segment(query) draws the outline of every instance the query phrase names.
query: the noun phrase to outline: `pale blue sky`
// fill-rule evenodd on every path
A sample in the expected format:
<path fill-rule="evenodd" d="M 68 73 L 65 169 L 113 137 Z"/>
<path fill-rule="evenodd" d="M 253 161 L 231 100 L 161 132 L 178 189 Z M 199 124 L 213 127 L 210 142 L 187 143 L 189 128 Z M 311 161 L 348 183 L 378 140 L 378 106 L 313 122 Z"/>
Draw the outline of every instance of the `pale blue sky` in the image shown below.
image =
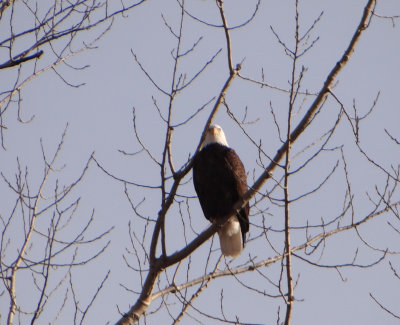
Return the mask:
<path fill-rule="evenodd" d="M 136 64 L 131 49 L 162 89 L 170 90 L 172 67 L 171 51 L 177 43 L 164 25 L 161 13 L 175 31 L 179 27 L 180 8 L 174 0 L 149 0 L 144 4 L 116 20 L 113 27 L 97 44 L 98 48 L 75 56 L 68 63 L 79 66 L 90 64 L 89 68 L 79 72 L 62 66 L 58 71 L 71 83 L 87 83 L 79 88 L 68 87 L 51 71 L 44 73 L 22 90 L 22 118 L 36 117 L 30 124 L 16 122 L 16 106 L 6 117 L 5 150 L 0 151 L 1 171 L 10 179 L 14 178 L 17 155 L 22 166 L 29 165 L 32 189 L 36 187 L 43 170 L 40 137 L 49 156 L 54 152 L 65 125 L 69 124 L 66 140 L 56 167 L 66 166 L 56 176 L 63 185 L 76 179 L 93 150 L 96 158 L 110 173 L 127 181 L 157 185 L 161 176 L 156 165 L 143 155 L 125 156 L 118 151 L 135 152 L 140 148 L 134 136 L 132 125 L 132 107 L 136 109 L 138 128 L 144 142 L 158 159 L 163 148 L 165 128 L 153 104 L 152 95 L 165 115 L 169 99 L 156 90 Z M 368 111 L 380 90 L 380 96 L 375 111 L 360 126 L 361 145 L 374 159 L 388 169 L 400 163 L 400 149 L 386 136 L 385 129 L 400 140 L 398 125 L 400 117 L 397 95 L 400 83 L 400 64 L 399 19 L 393 28 L 391 20 L 374 18 L 362 37 L 349 63 L 341 73 L 334 91 L 351 114 L 354 99 L 360 116 Z M 76 269 L 77 293 L 82 304 L 96 288 L 109 269 L 110 277 L 87 319 L 87 324 L 114 323 L 136 300 L 136 296 L 119 285 L 140 291 L 140 276 L 126 267 L 122 254 L 128 255 L 129 262 L 135 263 L 135 258 L 124 251 L 130 244 L 127 227 L 129 220 L 140 235 L 145 224 L 135 216 L 125 196 L 123 184 L 113 180 L 93 165 L 70 199 L 83 197 L 72 231 L 95 210 L 95 220 L 91 235 L 116 227 L 107 239 L 112 241 L 106 252 L 90 265 Z M 371 293 L 394 312 L 398 312 L 399 285 L 389 268 L 389 260 L 400 271 L 399 255 L 391 255 L 380 264 L 370 269 L 346 268 L 340 270 L 344 282 L 336 270 L 316 268 L 294 258 L 293 271 L 297 284 L 292 324 L 397 324 L 397 320 L 381 310 L 370 298 Z M 267 83 L 287 89 L 291 68 L 290 63 L 270 30 L 271 25 L 287 45 L 293 45 L 294 1 L 263 0 L 254 21 L 243 28 L 231 32 L 234 64 L 243 61 L 241 75 L 260 81 L 263 67 Z M 328 73 L 343 53 L 360 19 L 366 1 L 300 0 L 300 31 L 307 29 L 323 10 L 323 17 L 310 36 L 320 38 L 312 50 L 299 63 L 309 69 L 303 81 L 303 91 L 317 92 Z M 190 77 L 221 48 L 224 49 L 202 75 L 175 100 L 173 110 L 173 122 L 180 123 L 217 94 L 228 76 L 224 35 L 222 30 L 206 26 L 185 15 L 183 47 L 188 48 L 202 35 L 203 39 L 191 56 L 183 58 L 180 70 Z M 339 214 L 344 202 L 346 186 L 340 150 L 323 152 L 317 160 L 291 179 L 291 191 L 293 198 L 311 190 L 325 178 L 339 159 L 338 170 L 321 191 L 305 200 L 294 203 L 291 209 L 293 224 L 298 226 L 332 219 Z M 280 144 L 270 110 L 271 102 L 284 135 L 288 103 L 288 94 L 258 86 L 236 79 L 225 98 L 235 115 L 241 118 L 247 105 L 249 120 L 260 120 L 245 127 L 257 143 L 262 139 L 263 150 L 273 157 Z M 193 305 L 205 312 L 220 317 L 220 294 L 224 292 L 224 313 L 228 319 L 257 324 L 276 324 L 278 306 L 284 308 L 281 298 L 264 297 L 248 291 L 233 278 L 214 280 Z M 385 175 L 369 164 L 356 148 L 348 122 L 344 117 L 328 148 L 342 145 L 350 173 L 350 181 L 355 197 L 355 219 L 359 220 L 373 209 L 366 193 L 376 198 L 375 185 L 381 190 L 385 184 Z M 353 230 L 327 239 L 323 259 L 312 258 L 322 264 L 350 264 L 358 247 L 357 264 L 369 264 L 381 255 L 363 245 Z M 228 116 L 222 106 L 215 121 L 224 128 L 229 144 L 237 151 L 249 173 L 249 183 L 263 171 L 257 163 L 257 150 Z M 175 130 L 172 146 L 175 166 L 180 167 L 194 151 L 212 104 L 186 125 Z M 400 236 L 387 225 L 388 220 L 399 228 L 399 220 L 389 213 L 359 229 L 362 236 L 374 247 L 394 251 L 400 247 Z M 340 106 L 330 97 L 317 120 L 292 149 L 296 154 L 332 127 Z M 155 218 L 160 206 L 160 192 L 130 187 L 128 192 L 136 204 L 145 198 L 140 210 L 146 217 Z M 169 252 L 180 249 L 184 243 L 182 227 L 176 204 L 167 217 L 167 245 Z M 225 0 L 228 25 L 238 24 L 251 15 L 256 1 Z M 215 2 L 210 0 L 185 0 L 188 11 L 212 24 L 220 24 Z M 257 261 L 276 255 L 264 238 L 248 242 L 241 257 L 232 263 L 239 266 L 251 256 Z M 192 256 L 189 280 L 202 275 L 211 240 Z M 267 228 L 282 229 L 284 211 L 264 200 L 260 207 L 270 208 L 265 216 Z M 253 272 L 238 277 L 247 284 L 273 296 L 280 293 L 267 282 Z M 199 233 L 208 226 L 196 200 L 190 200 L 193 228 Z M 376 12 L 383 15 L 400 15 L 400 4 L 397 0 L 378 1 Z M 1 182 L 0 195 L 7 200 L 2 203 L 0 214 L 7 217 L 13 199 L 7 186 Z M 172 324 L 165 308 L 147 319 L 148 324 Z M 280 263 L 262 270 L 273 282 L 279 279 Z M 270 238 L 277 249 L 282 249 L 282 234 L 270 231 Z M 261 218 L 258 214 L 250 231 L 251 238 L 260 233 Z M 192 181 L 181 187 L 180 194 L 194 196 Z M 293 120 L 296 125 L 312 101 L 310 97 Z M 190 309 L 189 313 L 207 324 L 218 324 Z M 304 242 L 305 233 L 293 233 L 293 244 Z M 49 197 L 54 191 L 55 176 L 43 193 Z M 171 295 L 172 309 L 176 315 L 180 307 Z M 0 80 L 2 88 L 14 71 L 4 71 L 7 77 Z M 4 297 L 0 297 L 0 315 L 5 312 Z M 186 273 L 184 269 L 178 276 L 178 283 L 185 281 Z M 307 159 L 307 154 L 292 162 L 294 166 Z M 37 63 L 41 67 L 47 65 L 46 55 Z M 181 324 L 197 324 L 189 316 Z M 161 300 L 155 300 L 149 311 L 157 308 Z M 188 240 L 194 239 L 195 233 L 187 231 Z M 84 256 L 92 251 L 87 247 L 80 252 Z M 61 305 L 62 295 L 51 303 Z M 351 217 L 347 214 L 342 223 L 347 224 Z M 282 193 L 276 191 L 270 195 L 276 198 Z M 59 324 L 71 324 L 62 318 Z M 167 286 L 163 278 L 160 289 Z M 264 189 L 272 189 L 272 181 Z M 220 255 L 214 252 L 213 261 Z"/>

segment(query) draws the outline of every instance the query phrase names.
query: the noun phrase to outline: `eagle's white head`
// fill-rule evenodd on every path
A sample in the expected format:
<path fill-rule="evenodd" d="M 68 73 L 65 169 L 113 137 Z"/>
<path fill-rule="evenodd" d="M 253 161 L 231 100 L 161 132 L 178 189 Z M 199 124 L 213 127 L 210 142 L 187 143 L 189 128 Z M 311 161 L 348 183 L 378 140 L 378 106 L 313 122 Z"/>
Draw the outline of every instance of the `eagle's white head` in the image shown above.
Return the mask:
<path fill-rule="evenodd" d="M 206 132 L 205 140 L 204 141 L 202 147 L 204 147 L 209 144 L 212 143 L 218 143 L 228 147 L 229 146 L 226 139 L 223 129 L 218 125 L 215 124 L 210 126 Z"/>

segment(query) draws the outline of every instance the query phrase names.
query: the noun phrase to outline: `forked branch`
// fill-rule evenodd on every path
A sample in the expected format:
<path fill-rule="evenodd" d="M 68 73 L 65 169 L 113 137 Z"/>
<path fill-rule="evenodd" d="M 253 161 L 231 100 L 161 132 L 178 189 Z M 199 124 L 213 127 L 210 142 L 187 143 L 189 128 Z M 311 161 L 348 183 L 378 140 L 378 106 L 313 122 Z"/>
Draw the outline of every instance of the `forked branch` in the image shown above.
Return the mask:
<path fill-rule="evenodd" d="M 346 50 L 340 59 L 333 68 L 327 77 L 317 96 L 298 125 L 293 130 L 288 137 L 286 141 L 277 151 L 274 158 L 254 184 L 247 192 L 242 199 L 237 202 L 232 209 L 233 213 L 241 209 L 256 193 L 260 191 L 263 185 L 273 174 L 278 164 L 287 153 L 290 144 L 294 143 L 311 123 L 316 112 L 320 109 L 329 93 L 329 89 L 333 84 L 338 74 L 347 63 L 353 52 L 359 39 L 363 32 L 368 26 L 376 0 L 369 0 L 365 8 L 360 22 Z M 151 265 L 139 297 L 135 304 L 130 309 L 116 324 L 123 325 L 133 324 L 141 318 L 148 308 L 155 296 L 152 292 L 156 281 L 161 271 L 182 260 L 192 253 L 196 249 L 216 232 L 216 226 L 211 226 L 190 243 L 179 251 L 169 256 L 162 255 L 160 258 L 155 258 Z M 164 218 L 167 213 L 174 200 L 177 189 L 183 177 L 188 173 L 192 166 L 192 159 L 180 171 L 176 172 L 174 182 L 158 217 Z M 231 68 L 229 76 L 219 95 L 214 107 L 209 116 L 197 148 L 195 152 L 197 153 L 204 138 L 205 131 L 212 121 L 220 105 L 223 101 L 226 92 L 238 71 Z M 314 237 L 313 240 L 295 248 L 297 249 L 303 248 L 328 234 L 324 233 L 319 236 Z M 330 235 L 357 226 L 355 223 L 349 226 L 341 228 L 331 232 Z M 153 240 L 152 247 L 153 252 L 157 241 Z M 222 1 L 218 1 L 220 9 L 222 11 Z M 230 37 L 226 37 L 229 49 Z M 231 62 L 229 55 L 228 62 Z M 231 63 L 228 64 L 232 67 Z"/>

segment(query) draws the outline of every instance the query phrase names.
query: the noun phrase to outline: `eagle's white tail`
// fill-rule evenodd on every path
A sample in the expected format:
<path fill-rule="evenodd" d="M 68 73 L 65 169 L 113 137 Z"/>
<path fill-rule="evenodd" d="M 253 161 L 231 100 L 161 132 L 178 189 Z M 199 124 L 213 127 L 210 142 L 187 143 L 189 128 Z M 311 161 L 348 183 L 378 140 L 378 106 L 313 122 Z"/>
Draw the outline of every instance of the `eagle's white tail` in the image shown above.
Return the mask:
<path fill-rule="evenodd" d="M 230 256 L 235 257 L 239 256 L 242 251 L 243 247 L 241 230 L 239 222 L 236 216 L 232 216 L 218 232 L 222 254 L 226 256 Z"/>

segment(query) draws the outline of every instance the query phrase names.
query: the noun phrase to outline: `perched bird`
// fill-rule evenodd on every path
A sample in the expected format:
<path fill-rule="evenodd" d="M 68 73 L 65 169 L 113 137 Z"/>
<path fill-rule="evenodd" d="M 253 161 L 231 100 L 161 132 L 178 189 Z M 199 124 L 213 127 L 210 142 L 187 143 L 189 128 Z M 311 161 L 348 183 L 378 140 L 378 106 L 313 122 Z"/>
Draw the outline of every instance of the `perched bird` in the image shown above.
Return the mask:
<path fill-rule="evenodd" d="M 245 243 L 245 234 L 249 229 L 249 206 L 248 202 L 237 214 L 232 214 L 233 206 L 243 195 L 248 190 L 246 173 L 242 162 L 234 150 L 229 147 L 224 133 L 222 129 L 219 125 L 211 125 L 208 129 L 200 151 L 195 159 L 193 167 L 193 178 L 194 186 L 204 214 L 209 221 L 218 225 L 218 232 L 222 254 L 226 256 L 238 257 L 242 251 Z"/>

